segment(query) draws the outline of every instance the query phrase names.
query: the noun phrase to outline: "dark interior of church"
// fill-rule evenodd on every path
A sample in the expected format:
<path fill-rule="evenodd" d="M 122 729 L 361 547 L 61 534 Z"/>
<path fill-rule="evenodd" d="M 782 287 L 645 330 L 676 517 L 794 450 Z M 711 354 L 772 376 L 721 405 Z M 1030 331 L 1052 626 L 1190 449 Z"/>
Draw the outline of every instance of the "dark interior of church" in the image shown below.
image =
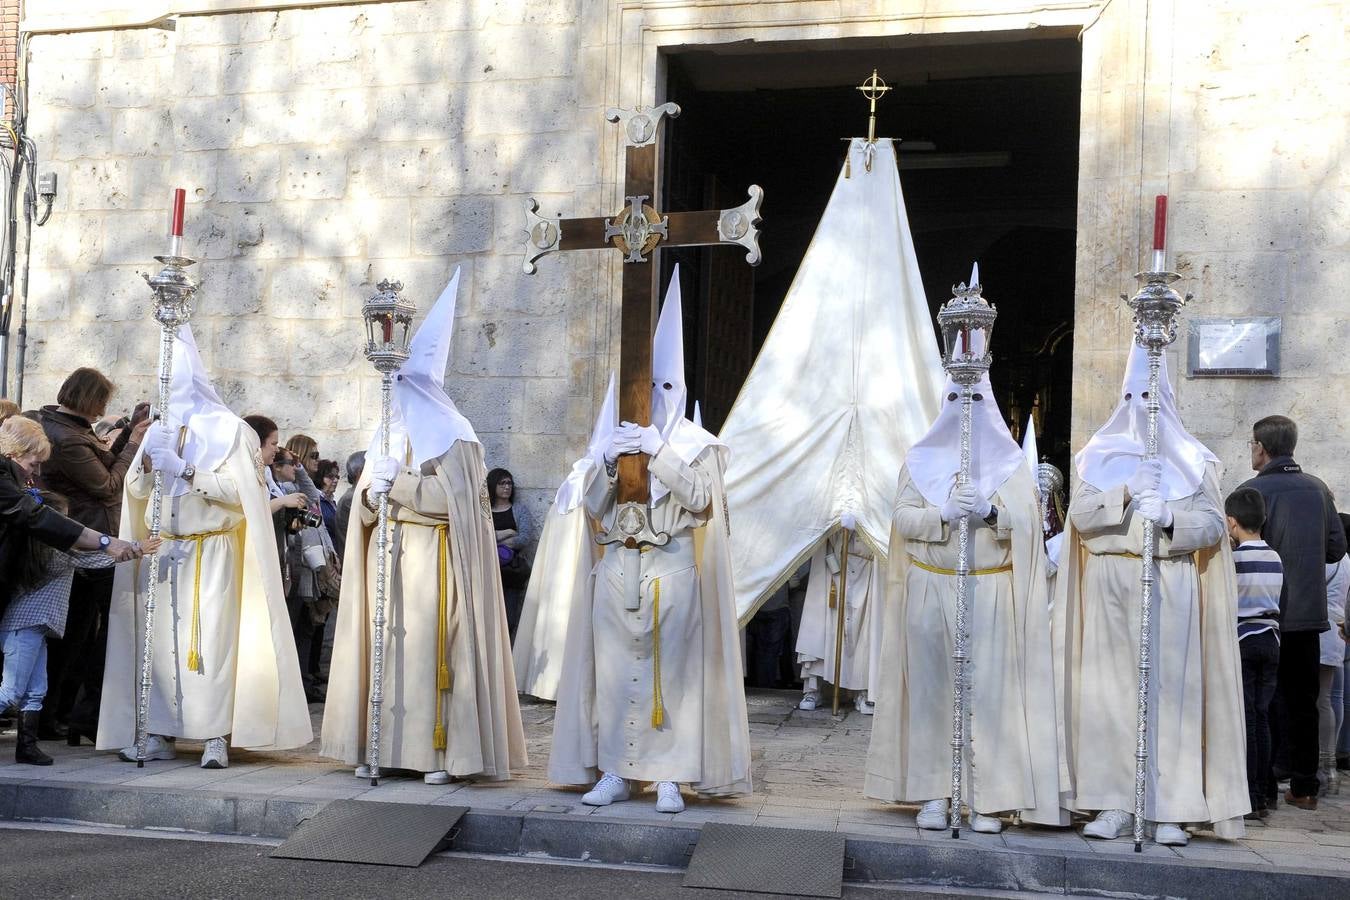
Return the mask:
<path fill-rule="evenodd" d="M 762 264 L 752 270 L 738 248 L 688 248 L 663 251 L 664 283 L 675 263 L 681 262 L 690 399 L 700 399 L 707 427 L 720 428 L 792 282 L 842 167 L 848 138 L 867 134 L 868 102 L 857 88 L 875 69 L 891 88 L 877 103 L 877 136 L 898 138 L 903 192 L 927 299 L 933 314 L 978 260 L 986 296 L 998 309 L 991 376 L 1000 406 L 1017 438 L 1034 406 L 1041 454 L 1062 469 L 1068 464 L 1074 286 L 1081 49 L 1073 33 L 1044 28 L 1021 39 L 951 35 L 868 39 L 817 45 L 736 44 L 667 55 L 667 99 L 680 103 L 683 115 L 667 124 L 662 155 L 664 211 L 730 207 L 744 202 L 748 184 L 763 186 Z"/>

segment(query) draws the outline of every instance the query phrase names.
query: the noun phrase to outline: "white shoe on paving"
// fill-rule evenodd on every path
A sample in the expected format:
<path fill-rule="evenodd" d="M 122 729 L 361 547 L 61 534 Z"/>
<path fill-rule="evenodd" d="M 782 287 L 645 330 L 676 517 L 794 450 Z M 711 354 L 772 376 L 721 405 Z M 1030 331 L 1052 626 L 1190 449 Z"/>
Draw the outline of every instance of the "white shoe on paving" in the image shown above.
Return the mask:
<path fill-rule="evenodd" d="M 621 777 L 605 772 L 592 790 L 583 795 L 582 800 L 583 804 L 591 806 L 607 806 L 614 802 L 628 801 L 630 795 L 627 781 Z"/>
<path fill-rule="evenodd" d="M 1083 832 L 1084 836 L 1108 840 L 1113 840 L 1132 830 L 1133 822 L 1133 816 L 1123 810 L 1112 809 L 1101 811 L 1094 820 L 1085 826 Z"/>
<path fill-rule="evenodd" d="M 819 691 L 813 690 L 806 690 L 803 694 L 797 708 L 803 710 L 814 710 L 818 708 L 820 698 Z"/>
<path fill-rule="evenodd" d="M 371 776 L 371 772 L 370 767 L 366 764 L 361 764 L 355 767 L 354 776 L 359 779 L 369 779 Z"/>
<path fill-rule="evenodd" d="M 950 803 L 945 799 L 927 801 L 920 810 L 917 816 L 917 824 L 920 829 L 939 831 L 949 827 L 950 821 L 948 812 Z"/>
<path fill-rule="evenodd" d="M 1189 839 L 1188 834 L 1177 825 L 1166 823 L 1157 823 L 1154 839 L 1156 844 L 1168 846 L 1187 846 Z"/>
<path fill-rule="evenodd" d="M 657 783 L 656 788 L 658 797 L 656 805 L 656 811 L 662 813 L 678 813 L 683 811 L 685 807 L 678 785 L 673 782 L 663 781 Z"/>
<path fill-rule="evenodd" d="M 227 743 L 224 737 L 217 737 L 206 740 L 204 751 L 201 758 L 200 767 L 204 769 L 223 769 L 229 766 L 228 760 Z"/>
<path fill-rule="evenodd" d="M 859 694 L 855 700 L 855 709 L 861 714 L 867 716 L 873 715 L 875 710 L 875 704 L 867 701 L 864 694 Z"/>
<path fill-rule="evenodd" d="M 423 779 L 425 784 L 430 785 L 445 785 L 450 783 L 450 777 L 447 771 L 442 770 L 435 771 L 424 773 Z"/>
<path fill-rule="evenodd" d="M 972 811 L 969 818 L 970 826 L 971 830 L 978 833 L 989 834 L 995 834 L 1000 833 L 1003 829 L 1003 822 L 997 817 L 983 815 Z"/>
<path fill-rule="evenodd" d="M 159 735 L 152 734 L 147 736 L 145 754 L 145 760 L 171 760 L 176 758 L 176 751 L 174 745 Z M 135 744 L 119 751 L 119 757 L 122 761 L 137 762 L 137 752 Z"/>

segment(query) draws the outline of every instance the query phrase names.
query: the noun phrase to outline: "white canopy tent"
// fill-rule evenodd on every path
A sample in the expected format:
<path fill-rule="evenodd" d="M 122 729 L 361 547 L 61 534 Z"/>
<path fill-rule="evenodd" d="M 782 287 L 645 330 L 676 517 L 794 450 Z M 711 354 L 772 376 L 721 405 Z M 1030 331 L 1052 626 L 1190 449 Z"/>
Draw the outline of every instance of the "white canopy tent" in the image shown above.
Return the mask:
<path fill-rule="evenodd" d="M 892 140 L 879 138 L 873 146 L 856 137 L 824 214 L 770 332 L 719 435 L 732 451 L 726 482 L 738 617 L 743 623 L 839 523 L 841 515 L 852 513 L 863 536 L 884 555 L 898 474 L 909 446 L 924 434 L 940 408 L 945 376 L 910 234 Z"/>

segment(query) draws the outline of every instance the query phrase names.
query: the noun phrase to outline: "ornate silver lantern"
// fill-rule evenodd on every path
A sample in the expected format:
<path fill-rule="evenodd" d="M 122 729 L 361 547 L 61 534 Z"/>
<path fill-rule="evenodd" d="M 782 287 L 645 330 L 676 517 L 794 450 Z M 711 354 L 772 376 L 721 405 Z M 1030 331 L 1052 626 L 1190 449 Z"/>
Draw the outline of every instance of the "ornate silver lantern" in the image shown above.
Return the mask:
<path fill-rule="evenodd" d="M 960 466 L 957 487 L 969 484 L 971 474 L 971 424 L 974 387 L 987 373 L 991 364 L 992 329 L 997 313 L 995 307 L 983 298 L 976 263 L 969 282 L 953 287 L 953 297 L 940 310 L 937 317 L 944 343 L 943 366 L 951 380 L 961 386 Z M 962 800 L 962 772 L 968 730 L 966 720 L 966 692 L 968 649 L 967 618 L 968 577 L 970 570 L 970 526 L 968 514 L 958 520 L 958 540 L 959 556 L 956 588 L 956 632 L 953 654 L 952 791 L 950 818 L 952 837 L 959 838 Z"/>
<path fill-rule="evenodd" d="M 381 375 L 381 455 L 388 457 L 390 450 L 391 396 L 393 374 L 409 359 L 413 317 L 416 312 L 416 305 L 402 296 L 403 283 L 383 279 L 376 285 L 378 292 L 364 303 L 362 312 L 366 327 L 365 355 Z M 388 588 L 388 493 L 378 493 L 377 529 L 376 600 L 373 624 L 372 665 L 367 763 L 371 786 L 377 786 L 380 774 L 380 753 L 384 651 L 385 610 Z"/>

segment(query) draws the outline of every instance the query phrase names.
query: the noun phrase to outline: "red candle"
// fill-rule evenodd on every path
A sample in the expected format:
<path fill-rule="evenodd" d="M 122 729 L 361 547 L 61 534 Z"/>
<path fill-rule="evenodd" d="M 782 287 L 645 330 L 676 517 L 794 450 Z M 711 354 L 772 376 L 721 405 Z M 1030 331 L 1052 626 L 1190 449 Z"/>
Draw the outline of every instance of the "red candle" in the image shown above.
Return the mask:
<path fill-rule="evenodd" d="M 1155 199 L 1155 212 L 1153 248 L 1156 252 L 1164 249 L 1165 243 L 1166 219 L 1167 199 L 1166 195 L 1157 195 Z"/>
<path fill-rule="evenodd" d="M 171 236 L 180 238 L 183 234 L 183 228 L 185 205 L 185 189 L 177 188 L 174 192 L 174 199 L 171 228 Z"/>
<path fill-rule="evenodd" d="M 384 344 L 392 343 L 394 321 L 389 315 L 382 317 L 382 329 Z"/>

